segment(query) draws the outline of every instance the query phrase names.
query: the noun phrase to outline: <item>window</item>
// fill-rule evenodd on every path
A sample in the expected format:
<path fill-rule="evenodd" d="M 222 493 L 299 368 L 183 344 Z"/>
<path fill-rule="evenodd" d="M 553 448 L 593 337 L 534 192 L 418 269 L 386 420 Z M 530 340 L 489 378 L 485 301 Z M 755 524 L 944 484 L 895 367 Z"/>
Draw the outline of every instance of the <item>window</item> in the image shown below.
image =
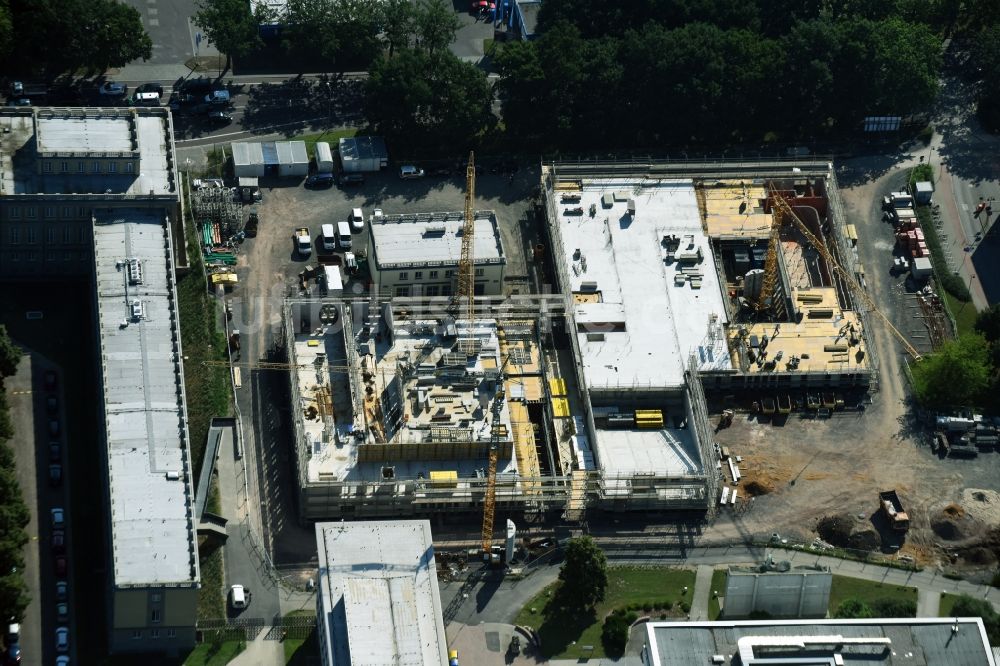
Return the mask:
<path fill-rule="evenodd" d="M 87 230 L 81 225 L 78 229 L 78 243 L 85 243 L 87 239 L 86 236 Z"/>
<path fill-rule="evenodd" d="M 69 219 L 73 217 L 73 211 L 72 207 L 68 206 L 63 207 L 62 215 L 64 218 Z"/>
<path fill-rule="evenodd" d="M 485 272 L 485 268 L 475 268 L 475 276 L 480 277 L 484 276 Z"/>
<path fill-rule="evenodd" d="M 36 216 L 36 211 L 35 207 L 31 206 L 30 206 L 26 208 L 26 217 L 30 219 L 34 219 Z"/>
<path fill-rule="evenodd" d="M 44 210 L 44 217 L 51 218 L 55 217 L 55 206 L 46 206 Z"/>
<path fill-rule="evenodd" d="M 404 271 L 399 273 L 399 275 L 398 279 L 401 281 L 405 281 L 409 279 L 409 277 L 408 272 Z"/>
<path fill-rule="evenodd" d="M 51 244 L 55 242 L 55 227 L 52 225 L 48 225 L 46 228 L 46 243 Z"/>
<path fill-rule="evenodd" d="M 18 252 L 11 252 L 9 255 L 12 262 L 19 262 L 20 260 L 20 253 Z"/>
<path fill-rule="evenodd" d="M 15 226 L 11 226 L 9 230 L 9 242 L 11 245 L 15 245 L 19 244 L 20 240 L 19 228 Z"/>
<path fill-rule="evenodd" d="M 444 296 L 451 296 L 452 290 L 452 288 L 450 284 L 446 284 L 441 287 L 441 295 Z"/>
<path fill-rule="evenodd" d="M 139 630 L 133 630 L 132 637 L 133 640 L 141 640 L 143 631 Z"/>
<path fill-rule="evenodd" d="M 449 269 L 445 271 L 445 278 L 449 278 L 453 277 L 454 273 L 454 271 Z"/>
<path fill-rule="evenodd" d="M 49 173 L 53 172 L 52 171 L 52 163 L 48 161 L 44 162 L 43 167 L 44 172 Z"/>
<path fill-rule="evenodd" d="M 159 637 L 159 630 L 157 629 L 151 629 L 150 634 L 150 638 L 153 639 L 158 639 Z"/>
<path fill-rule="evenodd" d="M 421 280 L 423 277 L 423 272 L 421 271 L 415 271 L 414 274 L 414 280 Z"/>
<path fill-rule="evenodd" d="M 72 261 L 73 257 L 73 253 L 68 251 L 67 251 L 63 253 L 63 258 L 64 262 L 68 262 Z"/>
<path fill-rule="evenodd" d="M 72 227 L 67 224 L 63 226 L 63 243 L 68 244 L 72 243 Z"/>
<path fill-rule="evenodd" d="M 410 294 L 410 285 L 405 285 L 403 286 L 397 286 L 395 289 L 395 297 L 408 297 Z"/>
<path fill-rule="evenodd" d="M 151 602 L 155 604 L 157 604 L 161 602 L 161 593 L 157 592 L 153 592 L 155 593 L 151 593 Z"/>
<path fill-rule="evenodd" d="M 134 169 L 134 167 L 133 163 L 129 162 L 125 164 L 125 172 L 128 173 L 132 173 Z"/>
<path fill-rule="evenodd" d="M 81 218 L 83 218 L 87 217 L 87 213 L 86 208 L 81 206 L 82 207 L 78 207 L 77 212 L 77 216 Z"/>
<path fill-rule="evenodd" d="M 440 292 L 440 286 L 436 285 L 428 285 L 425 291 L 426 295 L 431 297 L 438 296 Z"/>
<path fill-rule="evenodd" d="M 101 171 L 100 166 L 101 166 L 100 162 L 95 160 L 92 163 L 91 171 L 94 173 L 98 173 Z"/>
<path fill-rule="evenodd" d="M 167 629 L 166 632 L 166 636 L 169 640 L 176 637 L 176 630 L 172 629 Z"/>
<path fill-rule="evenodd" d="M 78 168 L 78 172 L 81 173 L 85 172 L 85 164 L 82 160 L 77 163 Z"/>
<path fill-rule="evenodd" d="M 35 227 L 27 227 L 26 242 L 29 244 L 35 244 L 37 241 L 37 233 Z"/>
<path fill-rule="evenodd" d="M 485 283 L 476 283 L 474 286 L 474 295 L 481 296 L 485 294 Z"/>
<path fill-rule="evenodd" d="M 429 279 L 437 279 L 438 277 L 438 271 L 436 270 L 431 270 L 433 271 L 429 271 Z"/>
<path fill-rule="evenodd" d="M 65 161 L 64 161 L 62 162 L 61 163 L 61 172 L 65 173 L 69 171 L 69 163 Z"/>
<path fill-rule="evenodd" d="M 15 219 L 20 218 L 21 212 L 19 206 L 13 206 L 8 209 L 10 218 Z"/>
<path fill-rule="evenodd" d="M 108 165 L 108 169 L 109 173 L 116 173 L 117 171 L 117 163 L 111 161 Z"/>
<path fill-rule="evenodd" d="M 151 622 L 155 624 L 161 622 L 161 613 L 159 609 L 153 609 L 151 612 Z"/>

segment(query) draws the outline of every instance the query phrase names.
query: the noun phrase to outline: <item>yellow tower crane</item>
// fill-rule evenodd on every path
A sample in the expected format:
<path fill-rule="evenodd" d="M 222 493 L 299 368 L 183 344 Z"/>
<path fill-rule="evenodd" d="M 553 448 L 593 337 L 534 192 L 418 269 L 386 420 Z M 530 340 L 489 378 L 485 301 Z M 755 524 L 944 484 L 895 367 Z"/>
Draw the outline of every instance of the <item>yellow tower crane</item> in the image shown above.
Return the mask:
<path fill-rule="evenodd" d="M 821 255 L 831 270 L 835 272 L 849 288 L 853 295 L 880 318 L 909 355 L 918 362 L 922 356 L 903 334 L 897 329 L 850 272 L 842 267 L 829 250 L 824 242 L 817 238 L 795 212 L 783 194 L 777 191 L 772 185 L 768 190 L 770 197 L 774 219 L 765 272 L 772 263 L 771 254 L 775 254 L 773 280 L 776 280 L 777 267 L 776 260 L 777 245 L 775 241 L 777 234 L 775 230 L 779 228 L 783 216 L 791 221 L 802 234 L 810 245 Z M 766 273 L 764 281 L 766 286 L 768 278 Z M 775 285 L 772 281 L 772 292 Z"/>

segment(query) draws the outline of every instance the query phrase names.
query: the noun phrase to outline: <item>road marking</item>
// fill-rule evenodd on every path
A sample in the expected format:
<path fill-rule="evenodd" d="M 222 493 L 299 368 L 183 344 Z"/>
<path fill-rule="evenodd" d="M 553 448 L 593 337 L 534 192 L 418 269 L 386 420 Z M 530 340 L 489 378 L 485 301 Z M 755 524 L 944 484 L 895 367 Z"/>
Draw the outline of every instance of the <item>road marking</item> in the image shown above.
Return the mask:
<path fill-rule="evenodd" d="M 18 391 L 10 391 L 11 395 L 24 395 L 31 394 L 33 390 L 22 390 Z"/>

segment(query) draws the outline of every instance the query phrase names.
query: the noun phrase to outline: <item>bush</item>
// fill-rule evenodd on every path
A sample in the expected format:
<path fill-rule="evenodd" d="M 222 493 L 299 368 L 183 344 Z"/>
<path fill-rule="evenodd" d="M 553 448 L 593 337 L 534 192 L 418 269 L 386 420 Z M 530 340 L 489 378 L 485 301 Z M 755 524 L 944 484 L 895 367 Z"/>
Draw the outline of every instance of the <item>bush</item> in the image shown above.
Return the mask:
<path fill-rule="evenodd" d="M 926 125 L 917 135 L 917 139 L 921 141 L 926 145 L 929 145 L 932 139 L 934 133 L 934 129 L 933 125 Z"/>
<path fill-rule="evenodd" d="M 628 640 L 630 627 L 637 618 L 637 613 L 623 609 L 616 609 L 605 619 L 602 629 L 601 640 L 607 654 L 615 657 L 623 655 Z"/>
<path fill-rule="evenodd" d="M 936 278 L 940 287 L 962 302 L 971 302 L 971 294 L 966 283 L 949 269 L 936 228 L 927 206 L 921 206 L 916 208 L 920 226 L 924 233 L 925 241 L 930 252 Z"/>
<path fill-rule="evenodd" d="M 839 604 L 834 614 L 834 618 L 843 619 L 870 618 L 875 616 L 872 609 L 865 603 L 859 599 L 855 598 L 848 598 Z"/>
<path fill-rule="evenodd" d="M 690 612 L 691 606 L 689 602 L 685 601 L 681 601 L 679 605 L 679 609 L 680 608 L 682 612 L 686 614 Z"/>
<path fill-rule="evenodd" d="M 897 618 L 911 618 L 916 616 L 917 606 L 915 601 L 907 599 L 898 599 L 886 598 L 877 600 L 872 603 L 871 608 L 876 617 Z"/>

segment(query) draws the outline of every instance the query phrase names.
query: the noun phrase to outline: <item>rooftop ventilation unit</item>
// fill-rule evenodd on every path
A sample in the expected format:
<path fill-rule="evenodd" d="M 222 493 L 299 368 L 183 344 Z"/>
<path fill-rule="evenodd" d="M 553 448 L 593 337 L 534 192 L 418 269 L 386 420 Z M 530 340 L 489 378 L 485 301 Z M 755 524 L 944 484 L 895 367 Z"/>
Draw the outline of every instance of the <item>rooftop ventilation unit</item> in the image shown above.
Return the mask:
<path fill-rule="evenodd" d="M 442 224 L 440 225 L 429 225 L 425 228 L 423 236 L 438 236 L 442 235 L 446 233 L 446 226 Z"/>
<path fill-rule="evenodd" d="M 143 304 L 141 300 L 135 300 L 130 303 L 130 310 L 131 316 L 133 320 L 140 320 L 144 318 L 144 308 Z"/>
<path fill-rule="evenodd" d="M 177 471 L 167 471 L 165 475 L 166 479 L 174 481 L 180 480 L 180 473 Z"/>
<path fill-rule="evenodd" d="M 128 260 L 127 266 L 128 278 L 130 284 L 139 285 L 143 283 L 142 263 L 138 260 L 133 258 Z"/>

